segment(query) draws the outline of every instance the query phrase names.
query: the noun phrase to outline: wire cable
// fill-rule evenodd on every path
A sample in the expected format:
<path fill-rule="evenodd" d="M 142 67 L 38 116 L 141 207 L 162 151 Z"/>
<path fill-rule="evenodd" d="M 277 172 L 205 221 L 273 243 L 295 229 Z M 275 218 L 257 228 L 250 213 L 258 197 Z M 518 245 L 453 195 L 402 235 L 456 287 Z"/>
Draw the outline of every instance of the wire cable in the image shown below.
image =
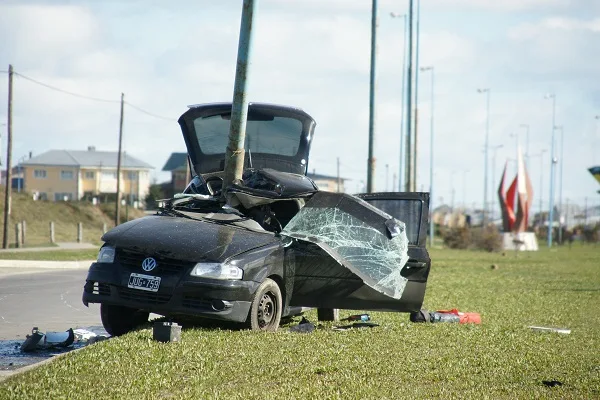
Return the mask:
<path fill-rule="evenodd" d="M 136 110 L 143 113 L 153 117 L 156 118 L 166 120 L 171 122 L 176 120 L 173 118 L 166 117 L 155 114 L 152 113 L 141 108 L 126 101 L 124 103 Z"/>
<path fill-rule="evenodd" d="M 121 101 L 116 100 L 112 100 L 99 98 L 90 96 L 83 95 L 72 92 L 50 85 L 39 81 L 24 75 L 17 72 L 12 72 L 16 75 L 24 79 L 32 82 L 39 85 L 56 91 L 76 97 L 93 101 L 108 103 L 118 103 Z"/>

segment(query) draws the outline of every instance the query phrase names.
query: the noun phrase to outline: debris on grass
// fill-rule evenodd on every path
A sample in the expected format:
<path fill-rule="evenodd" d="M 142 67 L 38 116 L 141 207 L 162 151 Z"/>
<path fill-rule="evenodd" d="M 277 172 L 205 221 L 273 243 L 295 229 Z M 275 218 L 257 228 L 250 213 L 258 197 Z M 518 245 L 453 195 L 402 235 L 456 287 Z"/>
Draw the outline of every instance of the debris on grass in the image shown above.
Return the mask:
<path fill-rule="evenodd" d="M 302 316 L 302 320 L 298 323 L 300 324 L 290 327 L 290 331 L 292 332 L 301 333 L 310 333 L 314 331 L 315 329 L 315 325 L 309 321 L 309 320 Z"/>
<path fill-rule="evenodd" d="M 357 328 L 371 328 L 379 326 L 380 325 L 375 323 L 369 322 L 357 322 L 350 325 L 341 326 L 337 326 L 333 327 L 333 330 L 347 330 Z"/>
<path fill-rule="evenodd" d="M 40 332 L 38 328 L 34 326 L 31 335 L 27 335 L 25 342 L 21 346 L 21 351 L 26 352 L 34 351 L 38 349 L 47 349 L 55 347 L 67 347 L 73 344 L 75 339 L 74 332 L 72 328 L 64 332 L 48 332 L 44 333 Z"/>
<path fill-rule="evenodd" d="M 533 326 L 529 326 L 529 328 L 535 331 L 540 332 L 553 332 L 563 334 L 570 334 L 572 330 L 564 328 L 549 327 Z"/>
<path fill-rule="evenodd" d="M 166 322 L 162 321 L 160 322 L 155 322 L 153 326 L 153 339 L 157 341 L 164 342 L 179 342 L 181 339 L 181 326 L 174 322 Z"/>
<path fill-rule="evenodd" d="M 441 310 L 430 312 L 424 309 L 422 309 L 417 312 L 412 312 L 409 317 L 410 321 L 418 323 L 425 322 L 437 323 L 438 322 L 445 322 L 465 324 L 481 324 L 481 317 L 479 313 L 469 312 L 461 312 L 456 309 L 446 310 Z"/>
<path fill-rule="evenodd" d="M 541 382 L 546 386 L 551 387 L 562 386 L 563 384 L 562 382 L 555 380 L 548 381 L 544 380 Z"/>

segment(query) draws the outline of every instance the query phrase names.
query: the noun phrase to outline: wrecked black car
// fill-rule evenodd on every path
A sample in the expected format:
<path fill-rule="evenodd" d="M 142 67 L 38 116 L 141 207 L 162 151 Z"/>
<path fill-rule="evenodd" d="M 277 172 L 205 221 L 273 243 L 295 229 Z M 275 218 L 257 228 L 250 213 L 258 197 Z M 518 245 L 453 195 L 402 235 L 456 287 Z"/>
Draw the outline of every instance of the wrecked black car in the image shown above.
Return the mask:
<path fill-rule="evenodd" d="M 315 121 L 301 109 L 274 105 L 251 103 L 248 110 L 245 147 L 245 169 L 241 180 L 226 188 L 221 187 L 231 112 L 231 103 L 192 106 L 179 119 L 194 176 L 184 192 L 162 202 L 157 214 L 122 224 L 106 233 L 96 262 L 90 266 L 83 294 L 83 304 L 101 303 L 101 318 L 106 331 L 113 335 L 124 334 L 147 321 L 150 312 L 172 317 L 185 315 L 241 322 L 254 330 L 276 330 L 282 318 L 303 307 L 397 311 L 408 312 L 420 310 L 431 262 L 425 247 L 429 197 L 427 193 L 383 193 L 352 195 L 320 191 L 306 174 Z"/>

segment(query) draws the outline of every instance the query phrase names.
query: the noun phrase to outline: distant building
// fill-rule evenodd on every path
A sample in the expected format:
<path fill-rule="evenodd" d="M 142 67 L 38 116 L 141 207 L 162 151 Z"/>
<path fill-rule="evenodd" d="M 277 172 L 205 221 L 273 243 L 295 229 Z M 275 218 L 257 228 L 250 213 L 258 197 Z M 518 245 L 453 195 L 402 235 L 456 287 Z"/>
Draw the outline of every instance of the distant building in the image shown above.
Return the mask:
<path fill-rule="evenodd" d="M 171 172 L 171 181 L 161 185 L 166 197 L 171 197 L 176 193 L 181 193 L 190 181 L 190 172 L 187 153 L 183 152 L 178 152 L 176 153 L 172 153 L 162 169 L 162 171 Z"/>
<path fill-rule="evenodd" d="M 70 150 L 51 150 L 24 161 L 20 165 L 23 172 L 23 181 L 25 190 L 36 195 L 38 199 L 54 201 L 90 199 L 98 196 L 100 201 L 115 199 L 117 190 L 117 170 L 118 152 L 96 151 L 94 147 L 88 147 L 88 151 Z M 149 171 L 154 167 L 128 154 L 122 153 L 120 192 L 122 199 L 129 199 L 133 202 L 143 200 L 147 193 L 149 185 Z"/>
<path fill-rule="evenodd" d="M 317 174 L 313 172 L 306 175 L 313 180 L 320 190 L 324 191 L 333 192 L 345 192 L 345 181 L 348 180 L 344 178 L 340 178 L 340 186 L 338 191 L 338 178 L 335 176 L 330 176 L 321 174 Z"/>

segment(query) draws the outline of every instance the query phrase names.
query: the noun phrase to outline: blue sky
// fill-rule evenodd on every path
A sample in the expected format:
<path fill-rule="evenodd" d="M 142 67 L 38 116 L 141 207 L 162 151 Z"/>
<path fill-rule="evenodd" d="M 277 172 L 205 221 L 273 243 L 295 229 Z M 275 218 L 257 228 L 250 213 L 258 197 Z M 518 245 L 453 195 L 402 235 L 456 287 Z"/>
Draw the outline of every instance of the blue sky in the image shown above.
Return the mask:
<path fill-rule="evenodd" d="M 583 205 L 585 196 L 598 202 L 598 184 L 585 169 L 600 162 L 600 141 L 593 116 L 600 114 L 600 17 L 600 2 L 583 0 L 421 0 L 421 65 L 435 66 L 435 200 L 449 203 L 454 189 L 456 204 L 482 203 L 484 157 L 485 99 L 476 88 L 491 87 L 490 145 L 503 145 L 497 152 L 496 181 L 507 158 L 514 157 L 516 138 L 510 134 L 520 132 L 520 144 L 525 147 L 524 123 L 530 126 L 529 152 L 533 155 L 551 147 L 551 102 L 543 98 L 547 92 L 557 93 L 556 123 L 565 129 L 563 198 Z M 173 121 L 154 118 L 126 107 L 124 138 L 125 150 L 155 166 L 159 181 L 167 178 L 160 170 L 171 152 L 185 150 L 176 120 L 189 104 L 231 100 L 242 1 L 4 1 L 0 5 L 0 71 L 12 63 L 19 73 L 74 92 L 118 101 L 122 91 L 127 101 Z M 341 157 L 342 175 L 353 180 L 347 184 L 350 191 L 361 190 L 360 180 L 366 180 L 371 2 L 367 0 L 261 0 L 258 9 L 249 85 L 249 99 L 300 106 L 318 121 L 309 170 L 335 175 L 337 157 Z M 14 158 L 20 158 L 32 150 L 35 155 L 53 148 L 84 149 L 91 144 L 102 150 L 117 150 L 119 104 L 96 103 L 55 92 L 16 77 L 14 101 Z M 376 190 L 386 190 L 385 165 L 390 165 L 388 189 L 392 189 L 392 176 L 398 169 L 402 20 L 390 18 L 389 12 L 407 13 L 407 0 L 380 0 L 377 82 L 376 156 L 377 160 Z M 420 120 L 418 189 L 429 187 L 429 161 L 430 75 L 421 75 L 419 99 Z M 536 191 L 540 181 L 540 158 L 532 158 L 529 171 Z M 545 153 L 543 201 L 548 202 L 549 157 Z M 6 84 L 0 83 L 0 119 L 4 119 L 7 93 Z M 5 132 L 0 149 L 5 152 Z M 540 204 L 535 192 L 534 205 Z"/>

